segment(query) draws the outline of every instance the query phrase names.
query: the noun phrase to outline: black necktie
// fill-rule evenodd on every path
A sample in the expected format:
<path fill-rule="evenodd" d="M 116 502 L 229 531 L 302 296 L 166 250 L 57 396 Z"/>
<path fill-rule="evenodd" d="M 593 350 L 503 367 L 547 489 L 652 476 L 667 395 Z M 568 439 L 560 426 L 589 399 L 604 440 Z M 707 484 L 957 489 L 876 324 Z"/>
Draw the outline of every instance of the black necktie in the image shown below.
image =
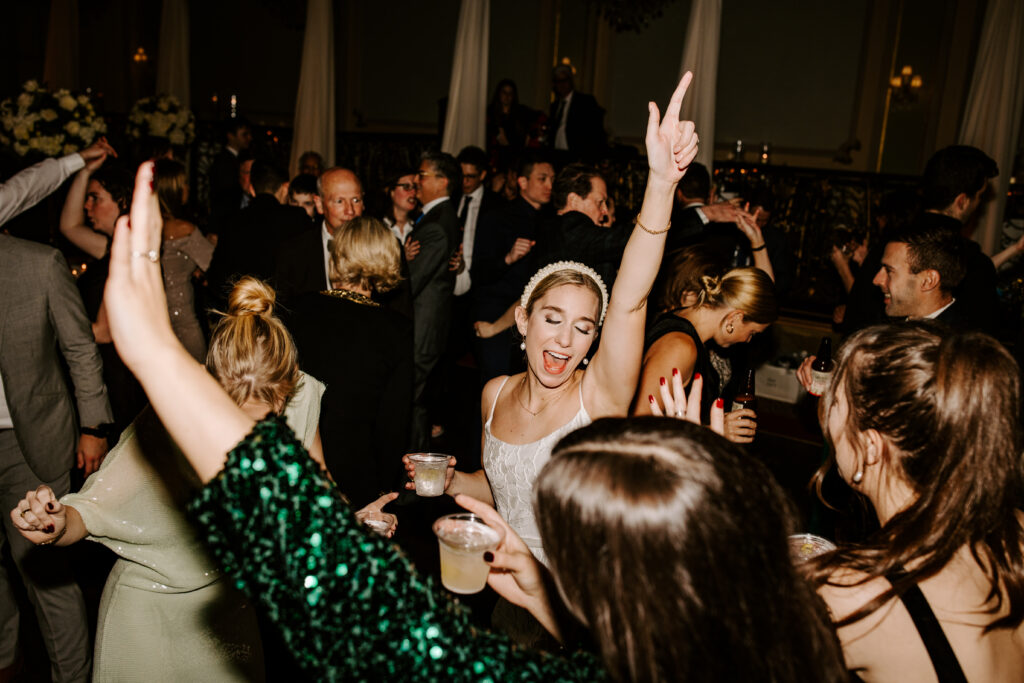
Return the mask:
<path fill-rule="evenodd" d="M 469 206 L 471 202 L 471 195 L 464 195 L 458 216 L 460 229 L 464 229 L 467 219 Z"/>

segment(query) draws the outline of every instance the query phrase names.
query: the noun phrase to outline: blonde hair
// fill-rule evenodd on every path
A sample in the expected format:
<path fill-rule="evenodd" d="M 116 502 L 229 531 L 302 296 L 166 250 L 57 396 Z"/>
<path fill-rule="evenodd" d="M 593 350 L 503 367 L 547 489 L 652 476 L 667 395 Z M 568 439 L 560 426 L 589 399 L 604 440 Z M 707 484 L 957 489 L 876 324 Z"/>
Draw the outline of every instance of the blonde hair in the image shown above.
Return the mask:
<path fill-rule="evenodd" d="M 562 268 L 543 276 L 535 285 L 533 280 L 528 284 L 521 302 L 528 315 L 532 314 L 535 303 L 551 290 L 564 285 L 572 285 L 585 287 L 593 293 L 597 299 L 598 305 L 598 317 L 594 322 L 603 321 L 606 303 L 605 294 L 603 290 L 603 283 L 599 284 L 594 278 L 577 269 L 569 268 Z"/>
<path fill-rule="evenodd" d="M 706 274 L 700 276 L 696 302 L 693 307 L 726 308 L 740 310 L 745 321 L 766 325 L 774 322 L 778 316 L 778 307 L 772 279 L 763 271 L 755 267 L 733 268 L 722 276 Z"/>
<path fill-rule="evenodd" d="M 331 252 L 330 269 L 332 282 L 354 285 L 364 289 L 385 292 L 395 288 L 401 280 L 401 249 L 392 232 L 379 220 L 369 217 L 358 217 L 351 221 L 335 235 Z"/>
<path fill-rule="evenodd" d="M 273 407 L 282 406 L 294 391 L 300 376 L 297 363 L 297 353 L 291 336 L 283 324 L 273 313 L 276 296 L 274 290 L 267 284 L 251 276 L 245 276 L 238 281 L 229 296 L 228 309 L 216 326 L 212 334 L 206 364 L 208 369 L 236 403 L 241 406 L 252 398 Z"/>

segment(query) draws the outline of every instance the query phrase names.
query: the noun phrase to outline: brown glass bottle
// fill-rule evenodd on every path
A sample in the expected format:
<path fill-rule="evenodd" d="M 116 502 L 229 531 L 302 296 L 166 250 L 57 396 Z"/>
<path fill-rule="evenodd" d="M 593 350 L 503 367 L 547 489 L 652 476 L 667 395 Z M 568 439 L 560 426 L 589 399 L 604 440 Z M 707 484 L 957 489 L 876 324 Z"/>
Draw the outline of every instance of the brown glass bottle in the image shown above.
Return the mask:
<path fill-rule="evenodd" d="M 755 389 L 755 370 L 751 367 L 747 373 L 746 378 L 732 402 L 731 411 L 743 409 L 757 410 L 757 399 Z"/>
<path fill-rule="evenodd" d="M 815 396 L 821 396 L 828 388 L 831 382 L 832 374 L 834 367 L 834 363 L 832 359 L 831 337 L 824 336 L 821 341 L 817 355 L 811 365 L 812 384 L 808 392 Z"/>

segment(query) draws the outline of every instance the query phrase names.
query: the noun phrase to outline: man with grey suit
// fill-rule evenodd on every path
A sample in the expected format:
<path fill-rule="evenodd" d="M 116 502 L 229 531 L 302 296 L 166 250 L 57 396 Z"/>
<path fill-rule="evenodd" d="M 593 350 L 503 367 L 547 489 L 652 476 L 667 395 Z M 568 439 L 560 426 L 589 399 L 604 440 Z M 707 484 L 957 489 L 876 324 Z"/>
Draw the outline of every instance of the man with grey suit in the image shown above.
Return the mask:
<path fill-rule="evenodd" d="M 91 660 L 84 600 L 60 549 L 37 548 L 16 530 L 9 514 L 28 491 L 45 484 L 61 496 L 70 490 L 70 472 L 76 458 L 87 474 L 97 468 L 108 450 L 102 429 L 114 420 L 102 378 L 102 364 L 84 307 L 65 260 L 57 249 L 0 234 L 0 365 L 0 508 L 3 512 L 3 532 L 0 536 L 0 551 L 7 545 L 32 601 L 49 655 L 52 681 L 87 681 Z M 18 641 L 18 609 L 6 569 L 0 563 L 0 674 L 13 664 Z M 36 173 L 32 179 L 8 195 L 10 180 L 0 191 L 4 206 L 0 210 L 5 220 L 45 196 L 38 184 L 45 182 L 55 189 L 65 168 L 55 175 Z M 74 403 L 68 391 L 61 356 L 74 386 Z M 96 152 L 91 147 L 78 158 L 61 166 L 81 166 L 81 158 Z"/>
<path fill-rule="evenodd" d="M 448 265 L 459 244 L 458 216 L 449 196 L 461 187 L 461 168 L 453 156 L 444 153 L 428 152 L 422 158 L 415 182 L 423 208 L 409 239 L 419 243 L 419 252 L 409 263 L 409 275 L 414 317 L 414 400 L 411 441 L 414 450 L 426 450 L 429 446 L 430 430 L 428 382 L 446 346 L 449 332 L 452 301 L 456 274 Z"/>

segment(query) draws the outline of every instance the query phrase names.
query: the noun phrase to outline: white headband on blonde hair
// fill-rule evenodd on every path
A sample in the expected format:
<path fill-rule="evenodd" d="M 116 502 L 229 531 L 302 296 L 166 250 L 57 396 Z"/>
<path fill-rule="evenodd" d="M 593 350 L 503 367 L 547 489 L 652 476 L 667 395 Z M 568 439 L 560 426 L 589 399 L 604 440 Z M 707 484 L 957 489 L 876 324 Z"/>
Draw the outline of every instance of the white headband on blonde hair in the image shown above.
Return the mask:
<path fill-rule="evenodd" d="M 530 297 L 536 287 L 548 276 L 559 271 L 568 270 L 576 272 L 589 278 L 595 282 L 601 293 L 601 310 L 598 325 L 602 325 L 607 311 L 609 297 L 606 286 L 599 274 L 595 270 L 584 264 L 572 261 L 558 261 L 545 266 L 533 275 L 526 286 L 520 300 L 520 304 L 524 309 L 528 307 Z"/>

